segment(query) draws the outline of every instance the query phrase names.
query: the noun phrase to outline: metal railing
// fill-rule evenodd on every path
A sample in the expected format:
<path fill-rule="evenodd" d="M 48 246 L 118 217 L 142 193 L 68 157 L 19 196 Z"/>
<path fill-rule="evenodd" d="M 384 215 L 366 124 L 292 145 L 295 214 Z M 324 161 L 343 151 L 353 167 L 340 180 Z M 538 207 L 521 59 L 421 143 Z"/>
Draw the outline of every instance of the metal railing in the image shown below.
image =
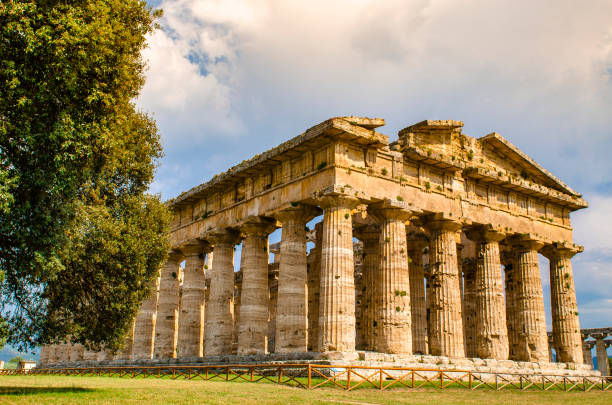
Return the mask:
<path fill-rule="evenodd" d="M 98 367 L 56 368 L 21 370 L 0 370 L 0 375 L 36 375 L 99 376 L 131 378 L 146 378 L 193 379 L 251 382 L 260 382 L 294 386 L 309 389 L 331 386 L 346 390 L 353 390 L 359 388 L 372 388 L 384 390 L 394 387 L 415 388 L 432 388 L 443 389 L 450 388 L 506 390 L 540 390 L 581 391 L 585 392 L 593 390 L 612 391 L 612 377 L 580 376 L 508 373 L 500 372 L 483 372 L 464 370 L 446 370 L 391 367 L 344 366 L 312 364 L 255 364 L 251 365 L 150 366 Z"/>

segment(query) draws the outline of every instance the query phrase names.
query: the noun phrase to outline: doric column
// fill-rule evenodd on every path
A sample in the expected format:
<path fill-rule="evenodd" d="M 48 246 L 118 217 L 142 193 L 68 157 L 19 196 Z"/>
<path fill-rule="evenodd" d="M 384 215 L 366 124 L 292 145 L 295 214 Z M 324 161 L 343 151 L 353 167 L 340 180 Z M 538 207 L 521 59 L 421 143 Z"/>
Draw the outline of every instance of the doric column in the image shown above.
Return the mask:
<path fill-rule="evenodd" d="M 582 247 L 568 244 L 554 243 L 543 248 L 542 253 L 549 259 L 550 267 L 550 285 L 551 297 L 552 331 L 555 349 L 557 353 L 557 362 L 583 363 L 582 347 L 578 311 L 571 260 L 575 254 L 582 251 Z"/>
<path fill-rule="evenodd" d="M 610 376 L 610 369 L 608 360 L 607 349 L 607 342 L 603 339 L 607 336 L 603 334 L 593 335 L 591 336 L 595 339 L 595 343 L 597 363 L 597 367 L 600 372 L 602 376 Z"/>
<path fill-rule="evenodd" d="M 166 262 L 161 270 L 160 283 L 154 344 L 154 358 L 175 358 L 178 332 L 179 288 L 179 275 L 180 269 L 179 265 L 182 259 L 182 254 L 176 251 L 171 251 Z"/>
<path fill-rule="evenodd" d="M 515 270 L 516 266 L 516 259 L 511 249 L 507 249 L 501 252 L 501 258 L 504 269 L 505 294 L 506 312 L 505 311 L 508 337 L 509 359 L 513 360 L 517 360 L 517 349 L 519 340 L 518 335 L 518 328 L 517 324 L 518 320 L 516 302 L 516 291 L 517 291 Z"/>
<path fill-rule="evenodd" d="M 144 299 L 138 312 L 136 319 L 134 333 L 133 359 L 151 359 L 153 356 L 155 332 L 155 327 L 157 315 L 158 292 L 159 284 L 159 278 L 157 277 L 150 282 L 150 292 L 147 298 Z"/>
<path fill-rule="evenodd" d="M 267 350 L 267 339 L 269 312 L 268 269 L 269 256 L 268 251 L 268 236 L 275 228 L 275 221 L 259 218 L 254 222 L 244 224 L 241 230 L 245 235 L 242 247 L 242 255 L 244 255 L 244 263 L 242 279 L 239 326 L 238 331 L 238 355 L 255 354 L 265 354 Z M 277 339 L 275 343 L 278 347 L 279 343 Z"/>
<path fill-rule="evenodd" d="M 476 243 L 476 271 L 475 275 L 476 309 L 476 331 L 477 357 L 504 360 L 508 359 L 509 352 L 503 284 L 501 270 L 501 264 L 499 242 L 507 236 L 502 232 L 488 227 L 478 227 L 467 232 L 467 236 Z"/>
<path fill-rule="evenodd" d="M 319 339 L 319 352 L 355 352 L 355 306 L 352 225 L 351 211 L 358 205 L 358 200 L 347 196 L 335 195 L 329 195 L 321 198 L 320 203 L 324 211 L 322 238 L 320 282 Z"/>
<path fill-rule="evenodd" d="M 180 248 L 185 257 L 185 266 L 183 278 L 182 292 L 180 308 L 177 357 L 203 357 L 203 349 L 205 309 L 205 280 L 204 265 L 205 253 L 210 250 L 209 246 L 201 241 L 193 239 L 186 242 Z"/>
<path fill-rule="evenodd" d="M 275 350 L 277 353 L 306 352 L 308 344 L 308 301 L 307 284 L 308 280 L 306 244 L 306 223 L 321 211 L 312 206 L 298 206 L 278 212 L 277 218 L 282 224 L 282 232 L 280 246 L 280 255 L 276 320 Z"/>
<path fill-rule="evenodd" d="M 49 363 L 48 359 L 49 351 L 49 345 L 43 344 L 40 348 L 39 355 L 39 359 L 38 364 L 41 365 L 45 365 Z"/>
<path fill-rule="evenodd" d="M 477 357 L 477 326 L 476 271 L 476 259 L 472 257 L 465 259 L 462 266 L 464 286 L 464 310 L 462 318 L 463 324 L 465 347 L 465 356 L 469 358 L 473 358 Z"/>
<path fill-rule="evenodd" d="M 429 334 L 430 338 L 429 345 L 430 354 L 453 357 L 465 357 L 461 305 L 461 297 L 458 280 L 457 253 L 455 235 L 458 230 L 462 227 L 461 223 L 450 220 L 434 220 L 427 223 L 426 226 L 431 234 L 430 239 L 429 259 L 430 267 L 430 285 L 429 289 L 431 297 L 429 301 L 430 311 L 430 329 Z"/>
<path fill-rule="evenodd" d="M 375 279 L 378 273 L 380 243 L 379 245 L 380 231 L 379 225 L 369 225 L 356 229 L 355 235 L 363 242 L 363 250 L 362 283 L 363 287 L 362 302 L 362 313 L 361 325 L 363 333 L 365 350 L 375 350 L 374 324 L 377 324 L 374 312 L 374 305 L 375 293 L 374 288 L 375 284 Z"/>
<path fill-rule="evenodd" d="M 133 353 L 134 332 L 135 324 L 135 319 L 133 318 L 128 327 L 126 335 L 123 342 L 123 347 L 117 353 L 113 355 L 112 360 L 131 360 Z"/>
<path fill-rule="evenodd" d="M 97 359 L 98 354 L 97 352 L 92 350 L 86 349 L 83 354 L 83 361 L 86 362 L 95 362 Z"/>
<path fill-rule="evenodd" d="M 276 344 L 275 340 L 276 332 L 276 316 L 278 292 L 278 267 L 274 268 L 271 263 L 269 266 L 268 278 L 269 292 L 269 311 L 268 334 L 268 349 L 270 353 L 275 352 Z"/>
<path fill-rule="evenodd" d="M 406 228 L 405 224 L 413 214 L 407 208 L 407 203 L 392 203 L 386 200 L 384 203 L 368 206 L 368 213 L 378 220 L 381 226 L 379 237 L 379 262 L 374 279 L 374 315 L 377 323 L 374 327 L 374 350 L 383 353 L 412 354 L 412 326 L 410 298 L 410 287 L 406 238 Z"/>
<path fill-rule="evenodd" d="M 79 362 L 83 360 L 83 356 L 84 354 L 85 348 L 83 345 L 79 344 L 72 344 L 71 346 L 70 357 L 70 361 L 73 362 Z"/>
<path fill-rule="evenodd" d="M 421 230 L 414 228 L 407 228 L 407 244 L 410 292 L 411 313 L 412 321 L 412 348 L 414 354 L 427 354 L 427 318 L 424 279 L 423 258 L 423 250 L 428 244 L 428 240 L 425 234 Z"/>
<path fill-rule="evenodd" d="M 516 302 L 518 341 L 517 348 L 517 360 L 523 361 L 542 362 L 548 361 L 548 342 L 547 338 L 542 285 L 540 275 L 538 256 L 538 251 L 544 244 L 526 235 L 521 235 L 510 240 L 516 254 L 516 267 L 514 271 L 516 278 Z"/>
<path fill-rule="evenodd" d="M 593 368 L 592 349 L 593 345 L 594 347 L 594 341 L 583 340 L 582 344 L 583 356 L 583 364 L 585 364 L 589 365 Z M 584 339 L 586 339 L 590 336 L 586 335 L 581 336 Z"/>
<path fill-rule="evenodd" d="M 322 236 L 323 223 L 320 222 L 315 225 L 315 238 L 314 247 L 312 248 L 308 257 L 308 346 L 308 351 L 319 352 L 319 336 L 319 332 L 320 278 L 321 258 Z"/>
<path fill-rule="evenodd" d="M 238 354 L 238 342 L 240 323 L 240 315 L 242 292 L 242 277 L 244 265 L 245 255 L 241 254 L 241 260 L 240 270 L 234 273 L 234 292 L 233 315 L 234 323 L 233 321 L 232 342 L 232 354 Z"/>
<path fill-rule="evenodd" d="M 234 247 L 240 240 L 239 234 L 235 231 L 222 229 L 211 233 L 207 236 L 207 240 L 213 246 L 214 262 L 211 272 L 210 290 L 205 329 L 205 356 L 231 354 L 232 348 L 233 314 L 232 310 L 234 295 L 234 266 L 233 261 Z"/>

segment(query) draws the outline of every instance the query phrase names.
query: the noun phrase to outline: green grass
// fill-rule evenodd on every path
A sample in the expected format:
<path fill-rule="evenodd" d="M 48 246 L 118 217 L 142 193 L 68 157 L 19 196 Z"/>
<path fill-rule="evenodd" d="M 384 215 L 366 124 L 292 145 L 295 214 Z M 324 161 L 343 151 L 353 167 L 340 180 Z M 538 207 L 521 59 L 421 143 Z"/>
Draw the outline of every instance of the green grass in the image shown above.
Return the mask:
<path fill-rule="evenodd" d="M 481 390 L 473 391 L 456 388 L 441 390 L 433 388 L 413 389 L 398 388 L 383 392 L 373 389 L 360 389 L 349 392 L 334 388 L 312 390 L 269 384 L 216 381 L 153 379 L 138 379 L 103 377 L 31 376 L 0 376 L 0 403 L 13 404 L 105 404 L 109 403 L 184 404 L 300 404 L 304 403 L 319 404 L 392 404 L 400 403 L 421 404 L 431 403 L 442 404 L 471 404 L 475 403 L 498 404 L 587 404 L 591 405 L 612 403 L 612 392 L 593 391 L 589 392 L 531 391 L 526 392 Z"/>

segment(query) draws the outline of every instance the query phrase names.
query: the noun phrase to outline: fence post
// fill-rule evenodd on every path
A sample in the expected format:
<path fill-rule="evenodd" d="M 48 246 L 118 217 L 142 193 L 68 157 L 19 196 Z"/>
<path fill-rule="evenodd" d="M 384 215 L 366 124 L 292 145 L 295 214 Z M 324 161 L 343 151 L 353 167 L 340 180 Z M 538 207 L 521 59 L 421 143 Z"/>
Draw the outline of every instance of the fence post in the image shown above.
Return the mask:
<path fill-rule="evenodd" d="M 311 389 L 311 366 L 312 368 L 311 364 L 308 364 L 308 389 Z"/>
<path fill-rule="evenodd" d="M 381 367 L 379 370 L 380 375 L 379 373 L 380 390 L 382 391 L 383 389 L 383 371 Z"/>
<path fill-rule="evenodd" d="M 278 373 L 278 383 L 281 384 L 282 382 L 282 366 L 279 366 Z"/>
<path fill-rule="evenodd" d="M 351 378 L 351 372 L 352 370 L 349 366 L 348 368 L 347 385 L 347 390 L 350 390 Z"/>

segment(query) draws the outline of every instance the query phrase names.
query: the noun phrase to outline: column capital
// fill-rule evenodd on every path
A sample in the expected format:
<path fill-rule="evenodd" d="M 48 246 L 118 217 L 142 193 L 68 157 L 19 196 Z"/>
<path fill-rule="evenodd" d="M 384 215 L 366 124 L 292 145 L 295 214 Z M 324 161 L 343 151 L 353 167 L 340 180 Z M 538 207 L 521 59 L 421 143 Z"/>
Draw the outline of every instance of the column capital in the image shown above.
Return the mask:
<path fill-rule="evenodd" d="M 503 230 L 493 226 L 489 224 L 490 225 L 486 225 L 476 226 L 465 231 L 467 237 L 471 240 L 475 242 L 499 242 L 506 238 L 507 234 Z"/>
<path fill-rule="evenodd" d="M 167 261 L 173 261 L 178 262 L 182 261 L 183 257 L 184 257 L 182 252 L 179 250 L 175 248 L 174 249 L 170 249 L 168 253 Z"/>
<path fill-rule="evenodd" d="M 457 232 L 463 228 L 463 224 L 461 221 L 448 219 L 431 219 L 423 222 L 423 227 L 431 233 L 436 232 Z"/>
<path fill-rule="evenodd" d="M 584 251 L 584 246 L 576 245 L 572 243 L 564 242 L 554 242 L 554 243 L 545 245 L 541 250 L 541 253 L 550 260 L 551 259 L 570 259 L 575 255 Z"/>
<path fill-rule="evenodd" d="M 411 225 L 406 226 L 406 232 L 407 250 L 410 252 L 414 252 L 421 251 L 428 246 L 429 242 L 429 238 L 422 228 Z"/>
<path fill-rule="evenodd" d="M 300 222 L 305 224 L 313 218 L 319 215 L 322 213 L 321 209 L 315 206 L 298 203 L 292 204 L 291 207 L 281 210 L 274 214 L 277 219 L 283 224 L 288 221 Z"/>
<path fill-rule="evenodd" d="M 212 250 L 210 245 L 205 241 L 197 239 L 190 239 L 181 243 L 179 247 L 180 251 L 182 252 L 185 257 L 190 256 L 199 255 L 210 252 Z"/>
<path fill-rule="evenodd" d="M 381 231 L 379 225 L 367 225 L 358 228 L 354 228 L 353 233 L 354 236 L 361 241 L 364 242 L 364 248 L 366 241 L 372 241 L 378 243 Z"/>
<path fill-rule="evenodd" d="M 336 208 L 355 209 L 361 202 L 359 199 L 354 197 L 343 194 L 325 194 L 318 197 L 317 200 L 321 208 L 325 209 L 332 208 Z"/>
<path fill-rule="evenodd" d="M 515 249 L 522 251 L 538 251 L 544 246 L 544 242 L 534 236 L 534 235 L 526 233 L 521 234 L 516 234 L 511 236 L 507 239 L 509 244 Z"/>
<path fill-rule="evenodd" d="M 216 228 L 206 233 L 205 238 L 213 247 L 219 246 L 228 247 L 233 247 L 240 242 L 241 238 L 240 233 L 235 230 L 226 228 Z"/>
<path fill-rule="evenodd" d="M 396 201 L 389 199 L 385 199 L 385 200 L 368 205 L 368 214 L 373 216 L 373 218 L 379 222 L 387 220 L 407 222 L 411 218 L 422 213 L 422 211 L 411 207 L 408 203 L 401 201 Z"/>
<path fill-rule="evenodd" d="M 266 237 L 276 229 L 276 222 L 274 219 L 263 217 L 258 216 L 247 219 L 247 221 L 240 226 L 240 231 L 246 235 L 250 235 L 262 237 Z"/>

